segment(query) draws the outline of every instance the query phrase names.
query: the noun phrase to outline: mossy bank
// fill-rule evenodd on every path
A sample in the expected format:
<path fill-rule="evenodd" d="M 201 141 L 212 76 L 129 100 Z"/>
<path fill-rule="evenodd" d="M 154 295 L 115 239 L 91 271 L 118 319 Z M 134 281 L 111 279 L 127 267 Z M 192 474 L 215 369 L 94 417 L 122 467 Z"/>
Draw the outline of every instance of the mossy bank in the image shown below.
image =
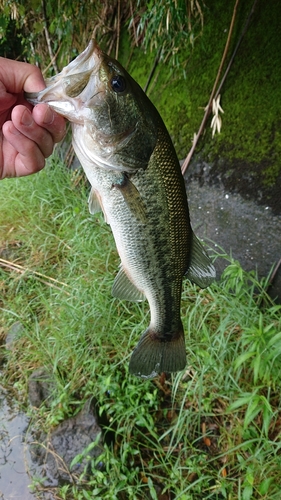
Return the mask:
<path fill-rule="evenodd" d="M 281 100 L 281 57 L 279 35 L 280 3 L 273 0 L 266 2 L 257 1 L 247 29 L 221 91 L 221 104 L 223 109 L 221 133 L 212 138 L 210 115 L 205 131 L 198 144 L 192 162 L 209 162 L 212 166 L 210 179 L 221 179 L 228 190 L 236 190 L 245 196 L 251 196 L 260 202 L 271 206 L 275 213 L 281 213 L 280 187 L 281 183 L 281 134 L 280 130 L 281 120 L 280 106 Z M 179 53 L 180 66 L 173 68 L 161 61 L 158 65 L 148 91 L 149 96 L 160 112 L 173 139 L 179 158 L 185 158 L 191 146 L 194 134 L 198 131 L 216 76 L 224 49 L 233 12 L 234 2 L 207 0 L 205 4 L 203 34 L 195 42 L 193 50 L 187 44 Z M 136 49 L 127 66 L 133 77 L 144 87 L 156 55 Z M 238 41 L 253 4 L 253 0 L 245 0 L 238 4 L 238 10 L 228 55 L 222 74 L 226 67 Z M 123 43 L 120 58 L 125 66 L 128 61 L 128 49 L 126 50 Z"/>

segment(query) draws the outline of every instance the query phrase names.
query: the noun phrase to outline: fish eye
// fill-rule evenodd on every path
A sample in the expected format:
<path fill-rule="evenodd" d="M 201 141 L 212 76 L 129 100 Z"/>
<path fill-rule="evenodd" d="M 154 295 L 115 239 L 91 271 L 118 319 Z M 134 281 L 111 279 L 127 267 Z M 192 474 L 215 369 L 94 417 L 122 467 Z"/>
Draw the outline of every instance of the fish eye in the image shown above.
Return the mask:
<path fill-rule="evenodd" d="M 114 75 L 110 82 L 112 88 L 116 93 L 120 93 L 125 91 L 126 87 L 126 81 L 124 77 L 120 75 Z"/>

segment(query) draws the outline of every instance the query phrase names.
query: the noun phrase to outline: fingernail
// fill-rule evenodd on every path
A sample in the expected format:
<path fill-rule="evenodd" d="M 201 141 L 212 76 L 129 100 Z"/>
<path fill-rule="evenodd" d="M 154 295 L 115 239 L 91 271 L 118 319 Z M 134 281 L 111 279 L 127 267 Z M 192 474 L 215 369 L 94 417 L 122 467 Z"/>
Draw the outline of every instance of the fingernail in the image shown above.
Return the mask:
<path fill-rule="evenodd" d="M 30 111 L 26 108 L 22 115 L 21 120 L 21 124 L 25 126 L 29 126 L 33 123 L 33 119 Z"/>
<path fill-rule="evenodd" d="M 53 122 L 54 118 L 54 114 L 50 107 L 47 107 L 43 121 L 44 124 L 49 125 Z"/>

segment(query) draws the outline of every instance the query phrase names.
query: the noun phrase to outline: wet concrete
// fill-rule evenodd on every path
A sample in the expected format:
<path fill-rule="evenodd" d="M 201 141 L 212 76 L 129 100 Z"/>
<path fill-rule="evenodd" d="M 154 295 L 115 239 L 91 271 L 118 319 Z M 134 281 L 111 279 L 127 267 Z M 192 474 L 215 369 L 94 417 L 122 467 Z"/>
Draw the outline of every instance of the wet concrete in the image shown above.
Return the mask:
<path fill-rule="evenodd" d="M 24 435 L 28 425 L 28 418 L 24 413 L 20 412 L 18 406 L 8 396 L 5 390 L 0 385 L 0 500 L 35 500 L 36 497 L 30 491 L 31 480 L 27 473 L 28 465 L 31 461 L 28 449 L 24 443 Z"/>
<path fill-rule="evenodd" d="M 205 163 L 202 176 L 202 164 L 200 168 L 200 176 L 196 165 L 192 166 L 185 176 L 189 203 L 191 222 L 195 233 L 206 242 L 209 247 L 220 253 L 222 249 L 228 255 L 239 261 L 245 271 L 257 270 L 259 278 L 268 276 L 272 268 L 281 258 L 281 215 L 275 215 L 270 207 L 266 205 L 260 205 L 250 199 L 243 198 L 240 194 L 227 191 L 222 183 L 216 181 L 215 185 L 211 182 L 208 173 L 210 167 Z M 281 270 L 280 268 L 270 289 L 271 298 L 279 297 L 279 303 L 281 299 Z M 216 266 L 219 278 L 222 271 L 228 263 L 225 259 L 217 259 Z"/>

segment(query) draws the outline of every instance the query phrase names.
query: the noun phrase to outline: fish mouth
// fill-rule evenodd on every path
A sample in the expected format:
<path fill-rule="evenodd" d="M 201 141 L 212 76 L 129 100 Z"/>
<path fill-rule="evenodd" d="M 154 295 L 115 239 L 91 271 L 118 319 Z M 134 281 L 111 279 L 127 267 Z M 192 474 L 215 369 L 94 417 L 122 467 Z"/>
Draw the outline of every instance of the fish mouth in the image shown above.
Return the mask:
<path fill-rule="evenodd" d="M 63 116 L 75 122 L 80 122 L 85 118 L 81 114 L 81 109 L 84 103 L 89 99 L 88 92 L 86 92 L 89 81 L 94 79 L 100 67 L 103 53 L 96 41 L 92 38 L 85 50 L 72 61 L 59 73 L 46 81 L 46 88 L 38 92 L 25 92 L 25 97 L 27 101 L 34 105 L 41 103 L 46 103 Z M 90 95 L 93 97 L 101 91 L 93 84 L 93 88 L 95 88 L 95 92 Z M 80 116 L 77 116 L 78 111 Z"/>

